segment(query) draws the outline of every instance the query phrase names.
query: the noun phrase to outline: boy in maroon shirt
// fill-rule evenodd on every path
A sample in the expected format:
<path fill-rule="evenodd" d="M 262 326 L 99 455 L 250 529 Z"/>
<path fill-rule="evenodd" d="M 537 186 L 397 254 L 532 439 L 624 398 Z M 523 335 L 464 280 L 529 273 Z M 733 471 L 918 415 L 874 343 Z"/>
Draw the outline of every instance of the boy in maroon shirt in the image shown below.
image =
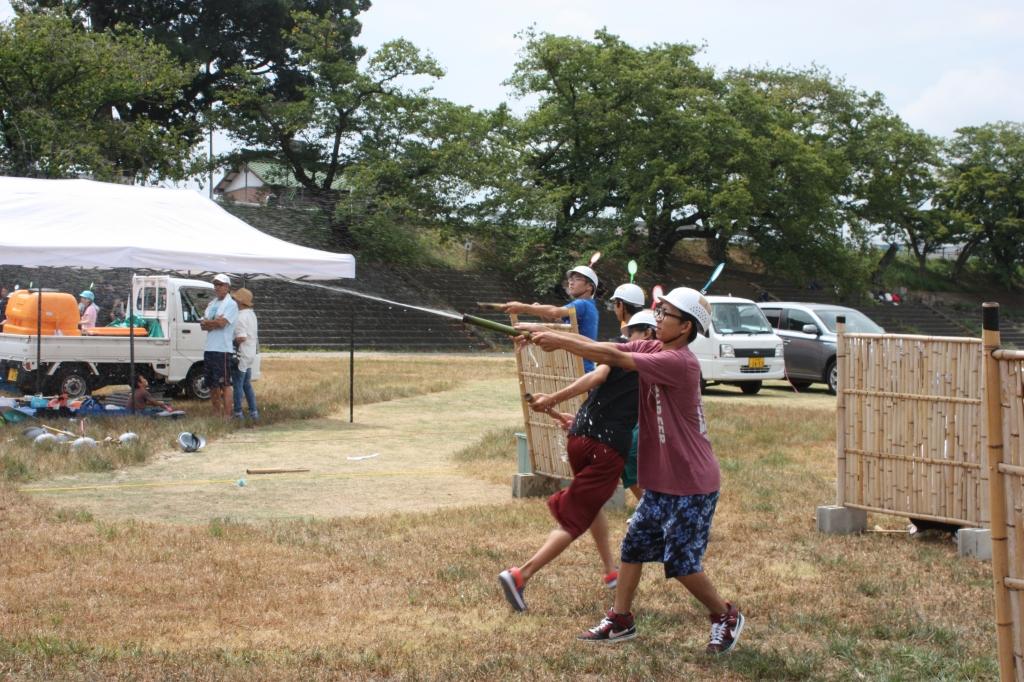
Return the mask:
<path fill-rule="evenodd" d="M 660 298 L 655 312 L 658 341 L 642 341 L 619 344 L 599 343 L 574 335 L 548 331 L 537 325 L 518 325 L 531 332 L 531 341 L 546 351 L 562 349 L 597 362 L 637 371 L 640 383 L 638 480 L 645 492 L 633 516 L 621 547 L 621 563 L 614 605 L 599 624 L 579 636 L 583 641 L 620 642 L 637 636 L 631 607 L 645 562 L 663 562 L 666 578 L 675 578 L 708 609 L 712 627 L 707 652 L 714 654 L 728 652 L 739 638 L 745 620 L 736 607 L 722 599 L 701 567 L 720 487 L 719 467 L 708 439 L 700 395 L 700 367 L 697 358 L 687 347 L 699 333 L 707 334 L 711 321 L 710 304 L 697 290 L 678 287 Z"/>

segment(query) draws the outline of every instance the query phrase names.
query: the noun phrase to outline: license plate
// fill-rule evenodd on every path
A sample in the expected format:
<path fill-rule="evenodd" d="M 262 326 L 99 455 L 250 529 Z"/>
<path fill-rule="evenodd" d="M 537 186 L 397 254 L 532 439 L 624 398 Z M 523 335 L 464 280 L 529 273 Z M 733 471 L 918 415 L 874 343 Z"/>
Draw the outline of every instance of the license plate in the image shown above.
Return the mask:
<path fill-rule="evenodd" d="M 16 382 L 18 374 L 17 368 L 12 367 L 8 369 L 7 377 L 7 381 L 12 383 Z"/>
<path fill-rule="evenodd" d="M 748 359 L 748 368 L 754 369 L 761 368 L 765 367 L 765 362 L 763 357 L 752 357 Z"/>

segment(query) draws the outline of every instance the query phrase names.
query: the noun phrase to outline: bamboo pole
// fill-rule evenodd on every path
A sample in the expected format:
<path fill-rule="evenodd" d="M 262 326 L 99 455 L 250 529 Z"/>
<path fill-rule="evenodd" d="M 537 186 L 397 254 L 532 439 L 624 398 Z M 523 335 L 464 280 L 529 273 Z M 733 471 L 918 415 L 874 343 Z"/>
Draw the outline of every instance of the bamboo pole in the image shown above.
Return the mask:
<path fill-rule="evenodd" d="M 894 510 L 875 506 L 847 502 L 846 507 L 884 514 L 901 516 L 938 522 L 950 525 L 954 525 L 966 527 L 979 527 L 980 524 L 962 519 L 931 514 L 915 510 L 907 511 Z"/>
<path fill-rule="evenodd" d="M 885 397 L 895 399 L 926 402 L 962 404 L 972 404 L 981 405 L 981 399 L 952 396 L 927 394 L 897 392 L 880 390 L 862 389 L 850 389 L 846 392 L 852 395 L 861 395 L 873 397 Z"/>
<path fill-rule="evenodd" d="M 1009 682 L 1014 679 L 1013 626 L 1010 610 L 1009 594 L 1005 582 L 1008 576 L 1008 565 L 1005 488 L 1002 474 L 999 469 L 1003 456 L 1002 433 L 1002 417 L 999 361 L 991 355 L 1000 345 L 998 303 L 983 303 L 983 343 L 985 354 L 986 421 L 988 426 L 988 454 L 987 461 L 989 472 L 991 541 L 998 658 L 1000 666 L 1000 679 L 1004 682 Z"/>
<path fill-rule="evenodd" d="M 872 452 L 859 450 L 851 448 L 846 451 L 851 454 L 856 454 L 869 459 L 873 458 L 881 460 L 892 461 L 907 461 L 942 467 L 947 467 L 951 469 L 959 468 L 974 469 L 980 469 L 980 463 L 921 457 L 890 452 Z"/>
<path fill-rule="evenodd" d="M 849 383 L 847 379 L 847 342 L 845 336 L 845 316 L 841 315 L 837 317 L 837 368 L 840 385 L 838 387 L 836 399 L 836 414 L 837 461 L 836 506 L 843 506 L 845 502 L 846 479 L 847 475 L 846 442 L 846 402 L 843 384 Z"/>
<path fill-rule="evenodd" d="M 1020 361 L 1024 359 L 1022 355 L 1017 361 L 1012 359 L 1000 362 L 1002 397 L 1007 398 L 1003 412 L 1006 438 L 1003 442 L 1003 460 L 1019 467 L 1023 465 L 1020 438 L 1021 427 L 1024 420 L 1024 367 Z M 1024 504 L 1024 490 L 1021 485 L 1021 478 L 1014 478 L 1007 487 L 1012 493 L 1012 508 L 1016 511 L 1007 519 L 1008 529 L 1008 573 L 1012 576 L 1024 576 L 1024 531 L 1018 511 Z M 1010 613 L 1014 623 L 1014 659 L 1017 678 L 1020 679 L 1022 673 L 1020 662 L 1023 654 L 1022 629 L 1022 593 L 1014 590 L 1011 594 Z"/>
<path fill-rule="evenodd" d="M 531 464 L 531 471 L 536 471 L 536 467 L 535 446 L 533 440 L 533 430 L 531 427 L 531 418 L 530 409 L 524 400 L 521 405 L 523 413 L 525 430 L 526 432 L 528 452 Z M 517 349 L 514 354 L 516 361 L 516 365 L 520 391 L 521 396 L 529 392 L 526 377 L 524 370 L 523 355 L 526 351 L 525 347 Z M 513 326 L 518 322 L 518 316 L 514 314 L 510 314 L 510 319 Z"/>

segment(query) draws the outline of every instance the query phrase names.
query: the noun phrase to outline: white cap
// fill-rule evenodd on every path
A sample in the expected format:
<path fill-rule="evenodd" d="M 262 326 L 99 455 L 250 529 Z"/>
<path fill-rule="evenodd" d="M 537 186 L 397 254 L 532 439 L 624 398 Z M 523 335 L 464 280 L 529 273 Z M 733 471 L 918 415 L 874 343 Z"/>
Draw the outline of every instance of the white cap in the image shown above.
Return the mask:
<path fill-rule="evenodd" d="M 630 283 L 625 283 L 616 288 L 609 300 L 619 300 L 632 305 L 643 307 L 646 300 L 644 291 L 640 286 Z"/>
<path fill-rule="evenodd" d="M 596 291 L 598 284 L 598 278 L 594 270 L 587 266 L 580 265 L 573 268 L 566 272 L 567 276 L 571 275 L 573 273 L 579 274 L 585 277 L 591 281 Z"/>
<path fill-rule="evenodd" d="M 631 316 L 627 324 L 627 327 L 631 327 L 637 325 L 648 325 L 652 327 L 655 327 L 657 323 L 653 311 L 644 309 Z"/>
<path fill-rule="evenodd" d="M 686 287 L 672 289 L 668 294 L 657 297 L 659 301 L 668 302 L 679 310 L 692 316 L 697 321 L 699 333 L 708 336 L 711 323 L 711 308 L 706 298 L 697 290 Z"/>
<path fill-rule="evenodd" d="M 221 283 L 226 284 L 230 286 L 231 282 L 230 277 L 227 275 L 222 273 L 214 276 L 212 280 L 215 283 Z"/>

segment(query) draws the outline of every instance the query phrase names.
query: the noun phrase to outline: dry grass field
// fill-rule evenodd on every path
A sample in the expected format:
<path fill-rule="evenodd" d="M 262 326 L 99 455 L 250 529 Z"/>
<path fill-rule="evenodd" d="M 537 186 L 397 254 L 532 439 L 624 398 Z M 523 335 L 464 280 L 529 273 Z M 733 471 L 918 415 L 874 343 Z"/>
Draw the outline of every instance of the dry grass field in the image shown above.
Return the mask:
<path fill-rule="evenodd" d="M 4 441 L 5 483 L 0 485 L 0 679 L 215 679 L 219 680 L 340 679 L 669 679 L 979 680 L 996 678 L 990 565 L 958 558 L 949 537 L 878 533 L 849 537 L 822 536 L 814 530 L 814 506 L 834 499 L 834 413 L 826 397 L 768 390 L 753 399 L 722 388 L 706 397 L 710 431 L 723 471 L 723 488 L 705 566 L 724 594 L 739 603 L 749 621 L 735 653 L 713 660 L 702 654 L 708 627 L 698 607 L 675 583 L 665 583 L 656 564 L 647 568 L 636 602 L 639 638 L 611 647 L 577 643 L 575 633 L 595 623 L 610 601 L 592 544 L 585 537 L 529 583 L 526 615 L 510 611 L 495 580 L 498 571 L 529 556 L 552 527 L 542 500 L 511 500 L 506 490 L 493 499 L 430 511 L 249 520 L 241 513 L 212 516 L 201 522 L 178 523 L 123 516 L 18 491 L 58 477 L 151 466 L 171 437 L 164 424 L 136 427 L 145 437 L 136 454 L 101 450 L 105 464 L 69 461 L 59 453 L 37 453 Z M 507 377 L 513 364 L 507 358 L 361 357 L 357 369 L 357 426 L 361 411 L 434 395 L 433 413 L 421 417 L 444 425 L 447 400 Z M 346 380 L 340 358 L 276 357 L 259 388 L 268 424 L 255 430 L 302 427 L 293 420 L 343 411 Z M 478 437 L 448 457 L 451 478 L 506 486 L 515 468 L 515 408 L 506 419 L 481 420 Z M 242 437 L 230 427 L 203 422 L 212 441 Z M 378 485 L 361 496 L 406 497 L 415 492 Z M 873 515 L 868 525 L 900 530 L 906 520 Z M 611 514 L 614 542 L 623 535 L 628 511 Z"/>

